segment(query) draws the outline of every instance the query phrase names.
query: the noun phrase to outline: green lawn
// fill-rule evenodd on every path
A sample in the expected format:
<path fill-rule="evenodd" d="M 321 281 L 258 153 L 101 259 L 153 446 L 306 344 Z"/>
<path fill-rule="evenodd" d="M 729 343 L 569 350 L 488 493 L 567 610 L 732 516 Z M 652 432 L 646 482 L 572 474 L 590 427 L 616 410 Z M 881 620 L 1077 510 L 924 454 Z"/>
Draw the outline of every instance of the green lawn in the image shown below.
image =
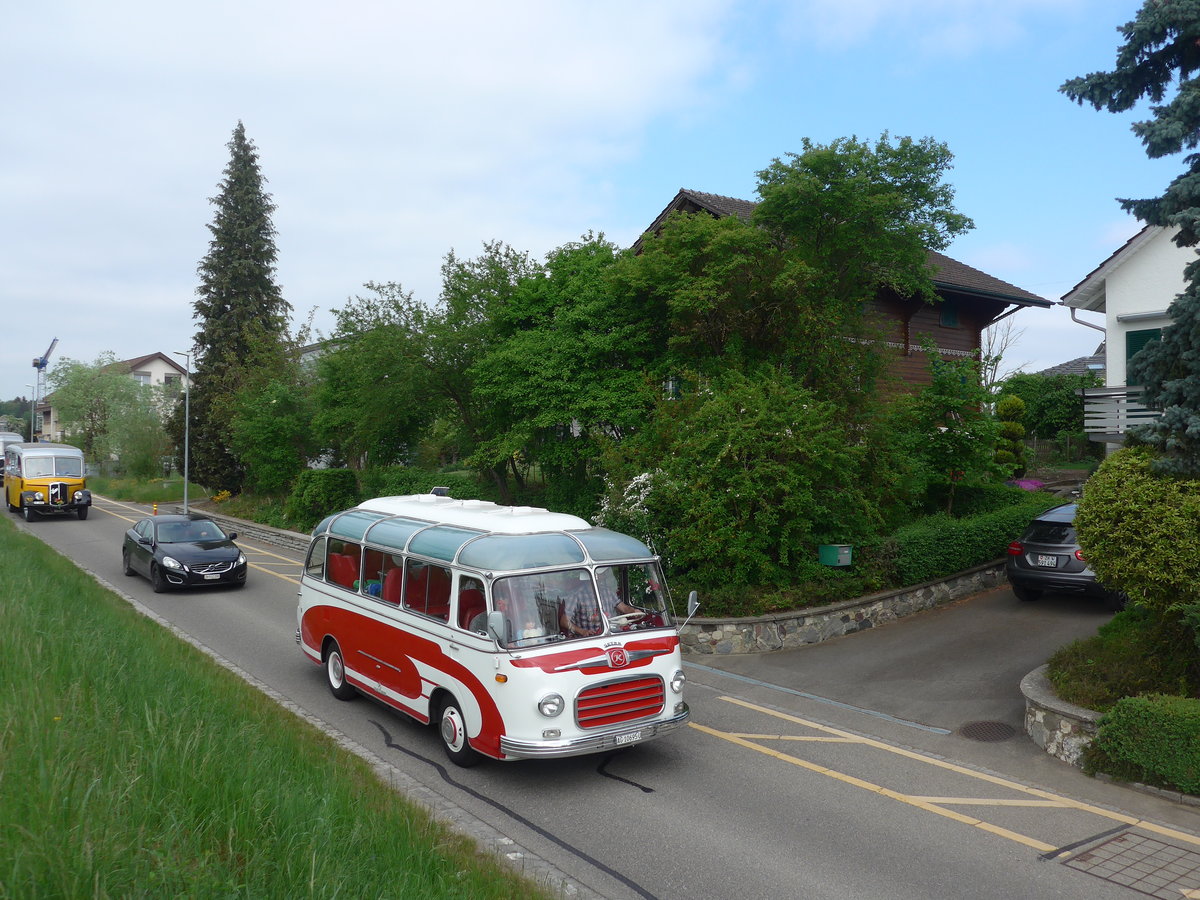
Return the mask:
<path fill-rule="evenodd" d="M 327 897 L 498 898 L 550 896 L 520 878 L 383 785 L 363 762 L 129 606 L 40 542 L 0 520 L 0 746 L 0 897 Z"/>

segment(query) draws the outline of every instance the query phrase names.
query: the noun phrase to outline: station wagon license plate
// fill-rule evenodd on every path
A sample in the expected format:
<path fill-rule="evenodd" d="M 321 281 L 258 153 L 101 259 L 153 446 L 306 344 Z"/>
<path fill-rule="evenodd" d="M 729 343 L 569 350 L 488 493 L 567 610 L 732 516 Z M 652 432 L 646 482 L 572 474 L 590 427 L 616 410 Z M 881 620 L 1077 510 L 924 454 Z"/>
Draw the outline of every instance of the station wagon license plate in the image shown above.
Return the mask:
<path fill-rule="evenodd" d="M 215 580 L 219 579 L 220 575 L 218 574 L 205 574 L 204 577 L 207 580 Z"/>
<path fill-rule="evenodd" d="M 1057 567 L 1058 557 L 1053 555 L 1038 555 L 1036 558 L 1036 565 L 1040 567 Z"/>
<path fill-rule="evenodd" d="M 615 743 L 619 745 L 634 742 L 640 739 L 642 735 L 641 730 L 615 736 Z"/>

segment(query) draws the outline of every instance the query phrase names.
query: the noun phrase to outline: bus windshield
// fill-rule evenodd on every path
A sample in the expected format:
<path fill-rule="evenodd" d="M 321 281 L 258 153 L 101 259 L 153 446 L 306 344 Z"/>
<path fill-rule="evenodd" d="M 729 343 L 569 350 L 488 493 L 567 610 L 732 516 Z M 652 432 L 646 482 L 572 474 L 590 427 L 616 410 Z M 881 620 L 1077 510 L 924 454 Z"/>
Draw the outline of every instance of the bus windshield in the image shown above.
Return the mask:
<path fill-rule="evenodd" d="M 80 457 L 70 456 L 27 456 L 24 461 L 24 477 L 31 478 L 52 476 L 69 477 L 83 477 L 83 461 Z"/>
<path fill-rule="evenodd" d="M 596 567 L 594 579 L 586 568 L 503 577 L 493 584 L 493 608 L 505 613 L 507 632 L 504 647 L 521 648 L 556 641 L 593 637 L 607 633 L 674 625 L 658 567 L 653 562 Z"/>

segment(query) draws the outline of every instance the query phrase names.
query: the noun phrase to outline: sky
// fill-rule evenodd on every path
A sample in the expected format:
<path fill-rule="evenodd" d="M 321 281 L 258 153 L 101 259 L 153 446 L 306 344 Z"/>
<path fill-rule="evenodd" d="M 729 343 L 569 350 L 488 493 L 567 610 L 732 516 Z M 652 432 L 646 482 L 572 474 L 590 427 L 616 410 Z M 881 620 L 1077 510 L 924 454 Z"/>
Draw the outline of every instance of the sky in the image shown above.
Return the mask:
<path fill-rule="evenodd" d="M 1079 107 L 1057 91 L 1065 79 L 1113 67 L 1122 24 L 1133 18 L 1141 2 L 1108 0 L 540 0 L 412 2 L 375 0 L 56 1 L 6 4 L 0 46 L 0 333 L 0 399 L 31 395 L 35 359 L 58 337 L 50 367 L 65 357 L 90 363 L 107 351 L 122 359 L 189 349 L 197 329 L 192 307 L 233 129 L 242 121 L 276 208 L 278 280 L 297 326 L 311 320 L 316 337 L 333 331 L 333 314 L 369 282 L 396 282 L 420 300 L 436 303 L 446 253 L 469 259 L 495 240 L 539 257 L 592 231 L 628 247 L 682 188 L 755 200 L 756 173 L 810 141 L 893 136 L 931 137 L 950 147 L 956 207 L 976 225 L 944 250 L 949 256 L 1055 302 L 1140 228 L 1114 198 L 1157 196 L 1183 167 L 1182 159 L 1149 160 L 1129 127 L 1138 116 Z M 1093 352 L 1102 336 L 1058 308 L 1017 312 L 1003 368 L 1034 371 Z"/>

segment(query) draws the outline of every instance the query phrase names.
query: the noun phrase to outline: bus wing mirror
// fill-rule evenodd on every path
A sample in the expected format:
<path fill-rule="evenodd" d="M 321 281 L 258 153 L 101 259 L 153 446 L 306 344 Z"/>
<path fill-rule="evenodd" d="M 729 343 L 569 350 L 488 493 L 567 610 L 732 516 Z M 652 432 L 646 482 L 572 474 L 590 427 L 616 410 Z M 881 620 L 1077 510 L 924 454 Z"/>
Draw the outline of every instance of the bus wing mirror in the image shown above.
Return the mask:
<path fill-rule="evenodd" d="M 698 594 L 696 590 L 692 590 L 688 595 L 687 610 L 687 617 L 682 625 L 679 626 L 680 630 L 687 625 L 698 609 L 700 605 L 698 598 Z"/>
<path fill-rule="evenodd" d="M 488 633 L 498 643 L 502 645 L 507 644 L 507 620 L 503 611 L 498 610 L 494 610 L 487 615 L 486 625 Z"/>

